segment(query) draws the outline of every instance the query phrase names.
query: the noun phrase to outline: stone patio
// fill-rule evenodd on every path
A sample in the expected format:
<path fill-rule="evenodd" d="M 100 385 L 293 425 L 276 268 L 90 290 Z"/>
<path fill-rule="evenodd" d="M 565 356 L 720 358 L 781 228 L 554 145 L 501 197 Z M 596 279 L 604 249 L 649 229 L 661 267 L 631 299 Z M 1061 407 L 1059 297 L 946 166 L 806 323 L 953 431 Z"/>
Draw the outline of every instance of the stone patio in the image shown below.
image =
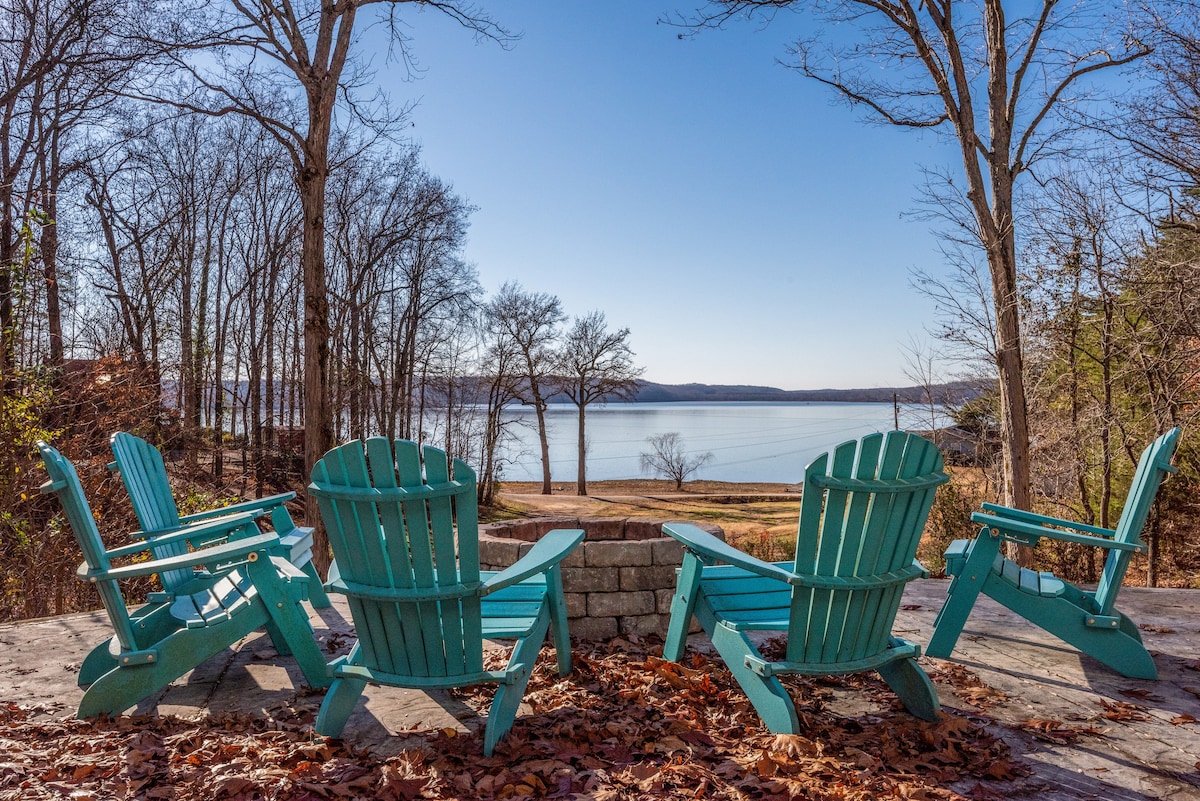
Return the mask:
<path fill-rule="evenodd" d="M 990 789 L 1003 796 L 1048 799 L 1200 799 L 1200 677 L 1200 592 L 1125 588 L 1119 606 L 1139 624 L 1161 674 L 1158 683 L 1124 679 L 982 597 L 965 630 L 953 661 L 926 660 L 934 673 L 957 662 L 974 673 L 991 689 L 985 692 L 995 705 L 981 711 L 966 704 L 948 684 L 937 681 L 943 705 L 999 722 L 991 726 L 1034 771 L 1031 777 L 1012 784 L 996 783 Z M 0 626 L 0 699 L 10 703 L 39 706 L 55 717 L 72 714 L 82 694 L 74 682 L 80 661 L 91 647 L 111 635 L 103 613 L 88 613 Z M 136 711 L 185 716 L 224 711 L 260 712 L 289 703 L 300 673 L 288 659 L 277 657 L 265 635 L 255 635 L 197 668 Z M 346 740 L 385 756 L 396 752 L 413 728 L 480 726 L 483 721 L 469 708 L 445 695 L 371 687 L 344 732 Z M 895 632 L 918 642 L 926 642 L 945 594 L 945 581 L 929 580 L 909 584 Z M 352 638 L 345 604 L 337 597 L 334 606 L 313 616 L 313 625 L 324 646 Z M 1020 726 L 1027 721 L 1051 721 L 1103 731 L 1063 744 L 1036 735 L 1036 726 Z M 854 714 L 870 703 L 854 692 L 838 697 L 835 708 Z M 1122 720 L 1110 710 L 1134 703 L 1139 720 Z M 698 648 L 707 645 L 702 636 L 694 641 Z"/>

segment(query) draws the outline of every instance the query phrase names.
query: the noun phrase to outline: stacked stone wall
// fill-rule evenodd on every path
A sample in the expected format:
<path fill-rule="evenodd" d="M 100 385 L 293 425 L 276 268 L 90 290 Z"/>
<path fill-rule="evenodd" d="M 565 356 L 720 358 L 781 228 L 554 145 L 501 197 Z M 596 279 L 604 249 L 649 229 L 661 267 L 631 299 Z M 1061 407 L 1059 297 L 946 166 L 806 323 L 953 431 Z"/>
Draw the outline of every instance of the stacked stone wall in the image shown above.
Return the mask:
<path fill-rule="evenodd" d="M 526 553 L 539 538 L 553 529 L 584 529 L 585 541 L 562 563 L 563 584 L 572 638 L 603 641 L 621 635 L 665 634 L 676 580 L 676 570 L 682 563 L 683 548 L 678 542 L 662 533 L 662 524 L 672 521 L 635 518 L 540 518 L 489 523 L 480 529 L 480 559 L 483 570 L 499 570 L 509 566 Z M 722 527 L 712 524 L 695 524 L 724 540 Z"/>

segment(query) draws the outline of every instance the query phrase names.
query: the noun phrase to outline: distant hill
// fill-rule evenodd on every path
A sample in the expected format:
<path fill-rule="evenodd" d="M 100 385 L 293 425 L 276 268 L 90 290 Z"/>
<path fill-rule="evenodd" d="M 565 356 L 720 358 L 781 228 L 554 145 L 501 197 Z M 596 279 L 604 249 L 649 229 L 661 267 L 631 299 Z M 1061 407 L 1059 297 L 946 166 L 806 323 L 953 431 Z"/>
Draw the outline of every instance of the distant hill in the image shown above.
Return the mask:
<path fill-rule="evenodd" d="M 899 387 L 847 389 L 789 390 L 761 386 L 692 384 L 672 385 L 642 381 L 634 400 L 638 402 L 892 402 L 894 398 L 905 404 L 927 403 L 925 387 Z M 958 403 L 980 396 L 983 392 L 978 384 L 967 382 L 952 382 L 931 387 L 935 404 Z"/>

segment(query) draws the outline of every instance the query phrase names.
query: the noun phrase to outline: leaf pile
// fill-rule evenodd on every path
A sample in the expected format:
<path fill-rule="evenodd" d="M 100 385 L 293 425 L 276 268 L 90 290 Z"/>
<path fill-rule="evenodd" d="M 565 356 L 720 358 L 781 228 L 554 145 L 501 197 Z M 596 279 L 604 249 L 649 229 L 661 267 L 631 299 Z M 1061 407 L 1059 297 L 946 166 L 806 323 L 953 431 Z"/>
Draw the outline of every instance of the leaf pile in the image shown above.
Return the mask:
<path fill-rule="evenodd" d="M 311 731 L 321 695 L 299 695 L 292 704 L 259 716 L 238 715 L 186 720 L 170 717 L 126 717 L 103 721 L 47 720 L 43 710 L 8 705 L 0 708 L 0 799 L 164 799 L 218 801 L 225 799 L 509 799 L 531 798 L 664 799 L 961 799 L 953 788 L 977 785 L 971 794 L 993 798 L 977 781 L 1011 779 L 1025 772 L 1011 760 L 1007 746 L 969 718 L 945 713 L 938 723 L 923 722 L 905 713 L 886 686 L 872 675 L 785 681 L 801 720 L 803 735 L 770 735 L 719 659 L 691 653 L 682 665 L 664 661 L 639 641 L 618 640 L 604 645 L 576 644 L 574 673 L 562 680 L 553 670 L 553 655 L 540 659 L 525 697 L 534 713 L 521 716 L 491 758 L 483 758 L 480 732 L 423 731 L 407 749 L 384 761 Z M 882 711 L 845 717 L 829 710 L 829 702 L 841 693 L 865 693 Z M 455 694 L 486 715 L 490 689 Z M 468 723 L 480 730 L 482 719 Z"/>

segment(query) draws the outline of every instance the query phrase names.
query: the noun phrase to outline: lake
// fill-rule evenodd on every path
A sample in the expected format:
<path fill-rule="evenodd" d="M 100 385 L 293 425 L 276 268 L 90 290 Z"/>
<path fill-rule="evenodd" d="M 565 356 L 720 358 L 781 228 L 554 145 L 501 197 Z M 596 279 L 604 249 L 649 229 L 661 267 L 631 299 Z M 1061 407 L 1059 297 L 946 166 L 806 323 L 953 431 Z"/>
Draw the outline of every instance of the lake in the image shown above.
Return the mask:
<path fill-rule="evenodd" d="M 889 403 L 798 403 L 680 402 L 676 403 L 615 403 L 587 408 L 586 431 L 589 444 L 587 471 L 589 480 L 653 477 L 641 471 L 640 453 L 650 450 L 648 436 L 678 431 L 687 454 L 713 453 L 713 459 L 690 478 L 742 482 L 799 482 L 809 461 L 844 441 L 857 439 L 866 434 L 894 428 L 894 408 Z M 571 404 L 552 404 L 547 412 L 552 475 L 554 482 L 574 482 L 576 477 L 577 408 Z M 514 481 L 541 481 L 535 415 L 529 407 L 513 407 L 509 414 L 522 423 L 509 428 L 520 440 L 507 446 L 504 453 L 511 463 L 504 466 L 503 479 Z M 901 426 L 929 428 L 901 407 Z"/>

